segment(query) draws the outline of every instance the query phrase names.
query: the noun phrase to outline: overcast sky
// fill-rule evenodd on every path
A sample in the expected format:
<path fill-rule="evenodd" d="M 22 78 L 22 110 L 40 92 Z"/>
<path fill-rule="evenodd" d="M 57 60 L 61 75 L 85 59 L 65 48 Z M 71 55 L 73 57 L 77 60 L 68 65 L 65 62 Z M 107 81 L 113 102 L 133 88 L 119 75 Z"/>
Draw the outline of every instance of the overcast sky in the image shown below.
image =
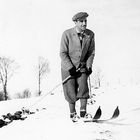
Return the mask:
<path fill-rule="evenodd" d="M 11 0 L 0 0 L 0 55 L 10 57 L 14 59 L 19 63 L 20 67 L 16 75 L 10 80 L 14 85 L 10 84 L 9 87 L 11 88 L 17 89 L 16 85 L 18 85 L 25 88 L 36 87 L 37 79 L 35 72 L 35 65 L 37 64 L 37 60 L 38 56 L 43 56 L 49 59 L 51 70 L 48 79 L 51 79 L 49 83 L 53 86 L 56 85 L 52 83 L 60 82 L 60 61 L 59 54 L 60 42 L 61 36 L 63 31 L 69 28 L 74 27 L 74 23 L 72 21 L 72 16 L 76 13 L 80 11 L 85 11 L 89 13 L 88 22 L 88 28 L 95 32 L 96 48 L 96 55 L 94 65 L 101 67 L 102 70 L 106 79 L 116 79 L 121 78 L 127 80 L 131 78 L 135 81 L 140 80 L 140 73 L 139 75 L 140 67 L 139 43 L 140 37 L 140 0 Z M 47 86 L 46 82 L 44 86 Z"/>

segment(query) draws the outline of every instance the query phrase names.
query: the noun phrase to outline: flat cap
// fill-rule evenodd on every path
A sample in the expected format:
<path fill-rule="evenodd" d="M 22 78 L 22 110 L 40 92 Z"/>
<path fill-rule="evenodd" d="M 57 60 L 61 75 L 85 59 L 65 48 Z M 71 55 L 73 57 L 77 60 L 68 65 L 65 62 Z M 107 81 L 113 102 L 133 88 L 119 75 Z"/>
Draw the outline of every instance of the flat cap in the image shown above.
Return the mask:
<path fill-rule="evenodd" d="M 75 14 L 72 19 L 74 21 L 81 20 L 89 16 L 86 12 L 80 12 L 76 14 Z"/>

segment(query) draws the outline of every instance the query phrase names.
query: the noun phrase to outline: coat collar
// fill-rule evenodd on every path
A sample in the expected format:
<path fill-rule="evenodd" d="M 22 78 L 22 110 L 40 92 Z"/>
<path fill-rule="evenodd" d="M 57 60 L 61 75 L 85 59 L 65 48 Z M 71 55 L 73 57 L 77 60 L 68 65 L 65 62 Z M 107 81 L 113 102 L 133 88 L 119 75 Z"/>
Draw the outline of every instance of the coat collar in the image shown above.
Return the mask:
<path fill-rule="evenodd" d="M 87 28 L 83 34 L 84 36 L 84 40 L 87 40 L 90 36 L 88 33 L 88 32 Z M 76 27 L 72 28 L 73 33 L 74 37 L 76 35 L 77 37 L 77 32 L 75 28 Z"/>
<path fill-rule="evenodd" d="M 82 46 L 80 45 L 80 41 L 77 33 L 75 28 L 72 28 L 72 33 L 75 38 L 83 50 L 84 47 L 85 49 L 85 45 L 87 41 L 90 37 L 90 36 L 87 29 L 85 31 L 83 34 L 84 34 Z"/>

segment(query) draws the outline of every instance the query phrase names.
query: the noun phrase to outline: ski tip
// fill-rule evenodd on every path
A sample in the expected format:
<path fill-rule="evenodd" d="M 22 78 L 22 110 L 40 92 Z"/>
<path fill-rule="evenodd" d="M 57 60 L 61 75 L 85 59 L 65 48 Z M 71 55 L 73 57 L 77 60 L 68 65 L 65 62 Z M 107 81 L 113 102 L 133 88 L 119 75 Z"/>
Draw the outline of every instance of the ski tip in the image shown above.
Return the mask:
<path fill-rule="evenodd" d="M 112 116 L 112 118 L 117 118 L 120 114 L 119 106 L 117 106 Z"/>
<path fill-rule="evenodd" d="M 101 106 L 99 106 L 93 118 L 94 119 L 99 119 L 101 116 L 102 115 Z"/>

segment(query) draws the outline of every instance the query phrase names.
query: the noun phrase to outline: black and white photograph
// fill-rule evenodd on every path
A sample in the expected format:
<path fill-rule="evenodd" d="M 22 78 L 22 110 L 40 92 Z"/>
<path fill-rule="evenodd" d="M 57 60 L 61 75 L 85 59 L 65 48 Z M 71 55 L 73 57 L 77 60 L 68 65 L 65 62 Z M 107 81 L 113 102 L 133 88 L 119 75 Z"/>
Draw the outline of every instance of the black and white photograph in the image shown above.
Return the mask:
<path fill-rule="evenodd" d="M 0 139 L 5 140 L 90 140 L 140 140 L 140 53 L 140 0 L 0 0 Z"/>

